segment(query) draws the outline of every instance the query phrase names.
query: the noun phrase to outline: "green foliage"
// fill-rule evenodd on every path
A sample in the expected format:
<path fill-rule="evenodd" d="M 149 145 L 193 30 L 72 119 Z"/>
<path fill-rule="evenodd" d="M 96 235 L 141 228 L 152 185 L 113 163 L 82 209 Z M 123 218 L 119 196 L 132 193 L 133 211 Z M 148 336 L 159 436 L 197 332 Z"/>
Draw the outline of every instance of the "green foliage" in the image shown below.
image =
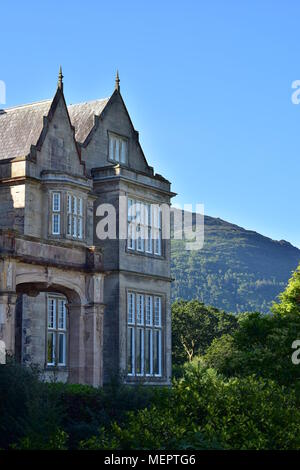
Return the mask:
<path fill-rule="evenodd" d="M 69 437 L 69 447 L 76 450 L 81 440 L 92 438 L 98 431 L 100 427 L 108 428 L 111 422 L 123 423 L 125 419 L 127 412 L 149 406 L 156 392 L 156 388 L 139 386 L 135 387 L 127 386 L 116 381 L 102 388 L 96 388 L 85 385 L 56 383 L 48 385 L 54 394 L 64 410 L 63 426 Z"/>
<path fill-rule="evenodd" d="M 39 381 L 39 370 L 27 368 L 11 363 L 0 366 L 0 447 L 7 448 L 13 444 L 23 447 L 40 449 L 48 447 L 50 442 L 54 443 L 59 433 L 62 415 L 61 409 L 55 397 L 49 391 L 47 385 Z"/>
<path fill-rule="evenodd" d="M 163 387 L 127 386 L 117 381 L 101 389 L 97 389 L 90 386 L 40 382 L 38 370 L 22 367 L 13 363 L 0 367 L 0 447 L 7 449 L 112 449 L 178 450 L 183 449 L 300 449 L 300 390 L 298 378 L 298 367 L 291 362 L 292 343 L 300 337 L 299 295 L 300 291 L 300 273 L 299 268 L 273 308 L 273 314 L 266 315 L 255 312 L 241 314 L 237 317 L 204 305 L 198 301 L 178 301 L 172 307 L 174 358 L 175 362 L 181 369 L 181 379 L 175 380 L 172 388 Z M 182 363 L 187 357 L 190 362 Z"/>
<path fill-rule="evenodd" d="M 296 338 L 300 338 L 300 316 L 290 315 L 283 317 L 270 315 L 266 316 L 256 313 L 244 314 L 239 323 L 239 329 L 230 336 L 227 335 L 213 341 L 204 358 L 207 364 L 214 367 L 222 373 L 228 376 L 246 376 L 250 374 L 273 379 L 282 384 L 294 386 L 299 378 L 299 367 L 293 363 L 291 359 L 292 353 L 292 344 Z"/>
<path fill-rule="evenodd" d="M 298 268 L 294 273 L 290 280 L 286 289 L 279 296 L 280 301 L 274 304 L 272 309 L 275 313 L 283 315 L 289 314 L 300 315 L 300 264 Z"/>
<path fill-rule="evenodd" d="M 237 321 L 235 316 L 219 310 L 213 307 L 207 306 L 197 300 L 189 301 L 181 301 L 173 302 L 172 309 L 172 337 L 173 363 L 176 365 L 182 364 L 187 360 L 191 361 L 195 355 L 204 354 L 213 339 L 219 337 L 223 334 L 230 332 L 236 327 Z"/>
<path fill-rule="evenodd" d="M 81 449 L 154 449 L 158 450 L 198 449 L 300 449 L 300 414 L 296 406 L 295 394 L 279 386 L 274 381 L 258 379 L 253 377 L 225 379 L 215 371 L 198 364 L 187 365 L 184 377 L 173 385 L 173 389 L 166 395 L 155 401 L 150 408 L 128 414 L 126 422 L 122 425 L 113 424 L 109 430 L 101 429 L 98 435 L 81 443 Z"/>
<path fill-rule="evenodd" d="M 296 406 L 296 399 L 294 393 L 278 385 L 274 381 L 258 379 L 253 377 L 223 379 L 216 371 L 199 366 L 189 366 L 186 375 L 179 383 L 177 387 L 177 399 L 181 401 L 184 412 L 191 422 L 199 426 L 199 430 L 208 438 L 217 438 L 224 448 L 233 449 L 300 449 L 300 424 L 299 420 L 300 414 Z"/>
<path fill-rule="evenodd" d="M 68 437 L 67 433 L 62 430 L 58 428 L 52 435 L 48 436 L 47 440 L 44 439 L 36 435 L 31 435 L 21 438 L 18 444 L 13 444 L 9 447 L 14 450 L 68 450 L 67 443 Z"/>
<path fill-rule="evenodd" d="M 245 376 L 253 374 L 275 380 L 279 383 L 295 387 L 298 383 L 299 375 L 299 366 L 293 364 L 291 356 L 293 352 L 292 345 L 295 340 L 300 339 L 300 306 L 299 302 L 300 290 L 300 273 L 299 268 L 291 278 L 286 289 L 280 296 L 280 302 L 273 306 L 274 314 L 264 315 L 260 313 L 246 313 L 239 316 L 237 329 L 230 336 L 226 335 L 220 338 L 216 338 L 208 349 L 204 358 L 206 363 L 227 376 Z"/>
<path fill-rule="evenodd" d="M 50 449 L 77 449 L 81 440 L 91 438 L 98 433 L 99 428 L 109 428 L 112 421 L 121 426 L 127 419 L 127 413 L 134 410 L 144 409 L 150 406 L 162 389 L 140 386 L 134 387 L 121 384 L 117 381 L 103 388 L 96 388 L 89 386 L 76 384 L 52 383 L 46 383 L 39 380 L 40 375 L 38 370 L 11 363 L 0 367 L 0 448 L 51 450 Z"/>
<path fill-rule="evenodd" d="M 189 251 L 185 250 L 185 242 L 180 240 L 173 240 L 171 245 L 172 251 L 172 276 L 175 280 L 172 284 L 172 297 L 173 301 L 180 298 L 186 300 L 197 299 L 205 304 L 214 306 L 229 312 L 259 311 L 267 313 L 276 297 L 284 288 L 291 274 L 296 268 L 300 260 L 300 250 L 283 241 L 277 242 L 252 231 L 245 230 L 237 226 L 216 218 L 205 216 L 205 231 L 204 246 L 202 250 Z"/>

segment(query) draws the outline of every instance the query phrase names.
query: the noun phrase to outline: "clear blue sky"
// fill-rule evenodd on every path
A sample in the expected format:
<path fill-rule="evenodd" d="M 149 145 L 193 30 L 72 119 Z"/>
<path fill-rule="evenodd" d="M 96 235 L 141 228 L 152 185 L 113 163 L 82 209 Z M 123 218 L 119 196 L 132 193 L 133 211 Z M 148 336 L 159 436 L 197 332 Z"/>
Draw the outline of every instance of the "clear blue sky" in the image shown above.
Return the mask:
<path fill-rule="evenodd" d="M 173 182 L 173 190 L 179 193 L 176 203 L 204 203 L 206 213 L 257 231 L 275 239 L 285 239 L 300 247 L 300 107 L 291 103 L 292 82 L 300 78 L 300 4 L 298 0 L 230 0 L 140 1 L 128 0 L 100 1 L 28 1 L 3 0 L 0 5 L 1 39 L 0 80 L 5 80 L 7 87 L 7 106 L 46 99 L 54 95 L 59 64 L 64 67 L 66 100 L 71 103 L 109 96 L 113 90 L 115 70 L 119 67 L 122 93 L 135 126 L 140 132 L 141 141 L 149 163 Z"/>

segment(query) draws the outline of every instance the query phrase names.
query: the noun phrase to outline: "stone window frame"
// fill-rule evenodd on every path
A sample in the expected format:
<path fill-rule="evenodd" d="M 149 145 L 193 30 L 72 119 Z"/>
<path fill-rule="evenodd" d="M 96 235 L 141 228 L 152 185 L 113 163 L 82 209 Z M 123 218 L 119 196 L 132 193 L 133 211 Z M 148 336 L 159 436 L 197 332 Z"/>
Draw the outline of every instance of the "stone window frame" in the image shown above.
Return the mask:
<path fill-rule="evenodd" d="M 60 189 L 52 188 L 49 190 L 48 197 L 49 210 L 48 212 L 49 216 L 48 221 L 48 237 L 51 239 L 68 240 L 82 244 L 86 242 L 86 233 L 87 211 L 87 205 L 88 199 L 85 193 L 81 192 L 76 189 L 70 188 Z M 80 217 L 82 221 L 82 238 L 72 236 L 68 234 L 68 194 L 82 200 L 82 214 Z M 60 218 L 60 233 L 53 233 L 53 214 L 55 213 L 59 214 Z M 53 194 L 60 194 L 60 212 L 53 212 Z"/>
<path fill-rule="evenodd" d="M 63 210 L 62 192 L 58 190 L 52 190 L 50 194 L 50 232 L 51 236 L 56 237 L 61 237 L 62 234 L 63 218 L 62 216 Z M 59 223 L 58 221 L 59 230 L 58 232 L 54 232 L 54 217 L 57 216 L 58 218 Z M 55 196 L 59 196 L 58 200 L 59 204 L 59 205 L 58 209 L 55 209 L 54 204 Z"/>
<path fill-rule="evenodd" d="M 151 233 L 153 238 L 153 230 L 160 230 L 161 237 L 160 238 L 160 247 L 161 251 L 160 254 L 155 253 L 155 240 L 156 239 L 152 238 L 152 251 L 146 250 L 147 239 L 144 239 L 144 248 L 140 250 L 135 247 L 131 248 L 129 245 L 128 226 L 129 228 L 129 200 L 133 200 L 135 204 L 136 203 L 141 203 L 145 205 L 156 205 L 160 206 L 163 204 L 160 202 L 141 197 L 131 193 L 127 193 L 127 217 L 126 221 L 127 225 L 127 235 L 125 247 L 125 252 L 136 255 L 146 256 L 161 260 L 166 258 L 165 249 L 165 243 L 162 237 L 162 229 L 163 223 L 162 219 L 163 211 L 160 211 L 160 226 L 154 227 L 153 222 L 153 215 L 151 210 Z M 148 227 L 145 223 L 140 225 L 144 227 Z M 137 242 L 137 240 L 134 241 Z"/>
<path fill-rule="evenodd" d="M 107 160 L 112 163 L 117 164 L 128 166 L 129 164 L 129 139 L 127 136 L 119 134 L 113 131 L 107 130 L 108 141 Z M 117 160 L 111 157 L 111 139 L 115 139 L 125 143 L 126 144 L 125 151 L 125 161 Z"/>
<path fill-rule="evenodd" d="M 45 299 L 46 310 L 45 321 L 45 369 L 50 370 L 54 369 L 65 370 L 68 368 L 69 362 L 69 314 L 68 309 L 66 305 L 68 302 L 67 298 L 62 294 L 50 292 L 46 294 Z M 65 335 L 65 363 L 63 364 L 56 361 L 53 363 L 48 363 L 48 333 L 53 332 L 57 338 L 60 333 Z M 65 302 L 65 311 L 66 316 L 65 321 L 65 328 L 62 329 L 58 328 L 58 307 L 56 307 L 56 324 L 55 328 L 49 328 L 48 319 L 48 313 L 49 299 L 54 299 L 57 301 L 61 300 Z M 56 338 L 55 344 L 56 358 L 58 357 L 58 351 L 59 343 Z"/>
<path fill-rule="evenodd" d="M 126 288 L 126 342 L 125 340 L 126 347 L 125 351 L 126 361 L 126 376 L 128 381 L 145 379 L 147 381 L 159 382 L 165 380 L 166 366 L 165 350 L 166 340 L 166 297 L 163 293 L 154 291 L 150 292 L 142 289 Z M 152 330 L 152 349 L 153 347 L 153 331 L 160 330 L 160 374 L 153 374 L 153 349 L 152 352 L 152 367 L 152 373 L 146 373 L 145 368 L 145 334 L 147 330 Z M 135 332 L 134 337 L 135 340 L 133 349 L 134 361 L 136 364 L 136 353 L 135 348 L 137 337 L 137 329 L 143 329 L 143 348 L 144 354 L 142 355 L 143 365 L 142 373 L 136 373 L 136 372 L 135 363 L 133 368 L 133 373 L 128 373 L 128 330 L 132 328 Z M 129 322 L 129 294 L 135 294 L 135 310 L 137 305 L 136 298 L 137 295 L 144 295 L 144 303 L 143 307 L 144 313 L 144 319 L 143 324 L 138 323 L 137 321 Z M 154 303 L 156 298 L 160 298 L 160 317 L 161 319 L 160 326 L 155 325 L 153 321 L 151 325 L 146 323 L 146 303 L 145 299 L 150 296 L 152 299 L 152 315 L 154 319 Z"/>
<path fill-rule="evenodd" d="M 84 231 L 86 217 L 85 216 L 85 209 L 86 205 L 85 200 L 82 196 L 73 191 L 67 190 L 66 193 L 66 199 L 65 203 L 66 211 L 65 217 L 66 221 L 66 238 L 79 241 L 83 241 L 85 237 L 85 229 Z M 79 227 L 78 223 L 81 222 L 81 236 L 78 235 L 78 227 Z M 77 237 L 74 233 L 74 217 L 75 218 Z M 69 233 L 69 217 L 71 217 L 71 233 Z M 71 198 L 71 210 L 69 213 L 69 198 Z M 78 206 L 80 209 L 80 200 L 81 202 L 81 208 L 78 212 Z M 75 205 L 76 207 L 76 214 L 74 210 Z"/>

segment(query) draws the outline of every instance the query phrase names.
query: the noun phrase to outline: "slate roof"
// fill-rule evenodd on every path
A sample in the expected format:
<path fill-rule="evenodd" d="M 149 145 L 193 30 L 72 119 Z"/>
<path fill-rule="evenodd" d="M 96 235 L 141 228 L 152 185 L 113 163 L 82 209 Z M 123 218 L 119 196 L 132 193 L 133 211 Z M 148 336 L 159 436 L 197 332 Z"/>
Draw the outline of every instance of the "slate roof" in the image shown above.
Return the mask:
<path fill-rule="evenodd" d="M 83 143 L 88 135 L 92 129 L 94 125 L 94 115 L 98 116 L 101 114 L 109 100 L 109 98 L 101 99 L 68 106 L 69 113 L 72 124 L 75 128 L 75 137 L 78 142 Z"/>
<path fill-rule="evenodd" d="M 31 146 L 36 144 L 43 128 L 43 117 L 48 115 L 51 106 L 52 100 L 47 100 L 26 105 L 0 110 L 0 160 L 1 160 L 29 155 Z M 94 125 L 94 116 L 101 114 L 109 100 L 108 98 L 67 106 L 72 124 L 75 128 L 75 137 L 78 142 L 84 142 Z"/>

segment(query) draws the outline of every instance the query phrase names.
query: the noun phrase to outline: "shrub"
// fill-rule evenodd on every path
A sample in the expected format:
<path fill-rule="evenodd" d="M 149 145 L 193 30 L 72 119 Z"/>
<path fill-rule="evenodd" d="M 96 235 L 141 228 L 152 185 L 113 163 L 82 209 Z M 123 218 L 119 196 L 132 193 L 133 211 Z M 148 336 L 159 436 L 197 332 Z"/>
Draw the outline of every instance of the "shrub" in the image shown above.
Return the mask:
<path fill-rule="evenodd" d="M 153 449 L 157 450 L 172 449 L 246 449 L 300 449 L 300 413 L 296 406 L 295 394 L 278 385 L 274 381 L 259 379 L 252 377 L 226 379 L 212 369 L 208 369 L 199 363 L 190 365 L 186 368 L 184 377 L 174 384 L 172 391 L 158 402 L 154 403 L 150 408 L 128 413 L 126 422 L 122 425 L 115 423 L 108 429 L 101 429 L 98 435 L 81 443 L 81 449 Z"/>
<path fill-rule="evenodd" d="M 58 434 L 61 423 L 62 415 L 61 409 L 56 399 L 49 392 L 48 385 L 39 380 L 39 372 L 37 369 L 24 367 L 10 362 L 9 364 L 0 366 L 0 447 L 7 448 L 12 445 L 18 446 L 21 442 L 25 445 L 25 437 L 28 446 L 39 449 L 46 448 L 50 441 Z"/>
<path fill-rule="evenodd" d="M 214 340 L 208 349 L 204 357 L 205 362 L 210 366 L 215 368 L 220 372 L 228 376 L 243 376 L 254 375 L 261 377 L 269 378 L 276 381 L 281 384 L 295 387 L 299 376 L 299 366 L 293 364 L 291 357 L 293 351 L 291 347 L 294 340 L 300 338 L 300 315 L 291 314 L 281 315 L 265 315 L 257 313 L 243 314 L 239 319 L 239 328 L 231 335 L 225 335 L 218 339 Z"/>

